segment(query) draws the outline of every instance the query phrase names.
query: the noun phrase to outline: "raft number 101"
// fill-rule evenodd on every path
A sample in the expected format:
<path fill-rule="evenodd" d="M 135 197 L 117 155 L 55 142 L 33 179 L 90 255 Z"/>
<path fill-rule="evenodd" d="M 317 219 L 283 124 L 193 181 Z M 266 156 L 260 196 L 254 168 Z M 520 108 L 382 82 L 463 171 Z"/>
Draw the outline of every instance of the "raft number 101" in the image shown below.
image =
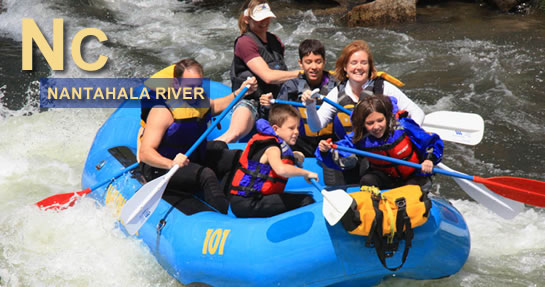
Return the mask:
<path fill-rule="evenodd" d="M 203 255 L 208 254 L 214 255 L 218 251 L 218 255 L 223 255 L 224 248 L 225 242 L 231 230 L 227 229 L 225 230 L 221 229 L 209 229 L 207 230 L 203 245 L 202 252 Z M 217 250 L 219 246 L 219 251 Z"/>

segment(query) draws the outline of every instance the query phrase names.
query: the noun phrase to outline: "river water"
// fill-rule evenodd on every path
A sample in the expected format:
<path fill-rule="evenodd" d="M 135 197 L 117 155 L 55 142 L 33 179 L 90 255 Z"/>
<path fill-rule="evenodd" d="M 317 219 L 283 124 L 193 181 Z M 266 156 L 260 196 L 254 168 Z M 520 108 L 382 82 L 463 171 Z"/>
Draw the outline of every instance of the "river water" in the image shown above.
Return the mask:
<path fill-rule="evenodd" d="M 203 64 L 207 75 L 213 79 L 227 83 L 233 42 L 238 33 L 236 16 L 239 4 L 206 2 L 200 5 L 172 0 L 3 0 L 0 6 L 0 155 L 0 286 L 180 286 L 156 262 L 139 241 L 124 236 L 117 228 L 110 209 L 97 207 L 91 200 L 85 199 L 75 207 L 61 213 L 41 212 L 31 204 L 53 194 L 81 190 L 80 182 L 82 167 L 96 131 L 113 110 L 107 109 L 65 109 L 40 111 L 37 90 L 39 77 L 144 77 L 184 57 L 193 57 Z M 444 162 L 456 170 L 485 177 L 504 175 L 545 180 L 545 15 L 538 13 L 526 16 L 502 14 L 475 4 L 456 2 L 419 8 L 416 23 L 366 28 L 346 28 L 331 16 L 316 16 L 309 8 L 325 8 L 327 4 L 315 4 L 311 7 L 283 0 L 274 2 L 272 6 L 278 17 L 269 28 L 285 42 L 288 67 L 296 68 L 298 42 L 310 37 L 322 40 L 327 48 L 328 69 L 332 69 L 337 55 L 346 44 L 355 39 L 364 39 L 370 43 L 379 70 L 388 72 L 406 83 L 404 91 L 428 113 L 437 110 L 453 110 L 480 114 L 485 120 L 485 134 L 482 143 L 473 147 L 446 143 Z M 436 176 L 436 189 L 459 209 L 467 220 L 472 238 L 472 247 L 469 260 L 459 273 L 449 278 L 431 281 L 388 280 L 384 286 L 545 286 L 545 210 L 529 207 L 512 220 L 504 220 L 472 200 L 446 176 Z M 21 22 L 22 18 L 33 18 L 50 40 L 53 18 L 63 18 L 65 38 L 65 72 L 52 72 L 41 56 L 35 57 L 33 72 L 21 72 Z M 71 58 L 70 43 L 74 34 L 87 27 L 100 28 L 110 39 L 104 46 L 90 40 L 84 46 L 86 59 L 93 60 L 100 54 L 109 57 L 107 68 L 90 74 L 77 68 Z"/>

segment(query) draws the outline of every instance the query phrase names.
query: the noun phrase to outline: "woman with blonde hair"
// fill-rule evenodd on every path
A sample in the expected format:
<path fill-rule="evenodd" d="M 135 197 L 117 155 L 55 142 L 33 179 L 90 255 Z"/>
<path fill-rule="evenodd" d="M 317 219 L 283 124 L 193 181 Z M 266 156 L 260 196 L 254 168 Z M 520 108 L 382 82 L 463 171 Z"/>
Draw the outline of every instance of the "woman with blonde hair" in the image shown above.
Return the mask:
<path fill-rule="evenodd" d="M 242 8 L 238 23 L 241 34 L 235 41 L 234 48 L 234 57 L 231 67 L 230 75 L 233 90 L 238 89 L 247 77 L 255 76 L 258 81 L 258 90 L 235 106 L 230 126 L 226 133 L 216 139 L 226 142 L 234 142 L 246 135 L 252 130 L 254 123 L 258 117 L 266 117 L 265 113 L 259 109 L 259 96 L 264 95 L 270 98 L 275 97 L 284 81 L 297 77 L 299 70 L 287 71 L 287 67 L 284 61 L 284 46 L 278 37 L 267 31 L 272 18 L 276 18 L 266 0 L 250 0 L 245 2 Z"/>

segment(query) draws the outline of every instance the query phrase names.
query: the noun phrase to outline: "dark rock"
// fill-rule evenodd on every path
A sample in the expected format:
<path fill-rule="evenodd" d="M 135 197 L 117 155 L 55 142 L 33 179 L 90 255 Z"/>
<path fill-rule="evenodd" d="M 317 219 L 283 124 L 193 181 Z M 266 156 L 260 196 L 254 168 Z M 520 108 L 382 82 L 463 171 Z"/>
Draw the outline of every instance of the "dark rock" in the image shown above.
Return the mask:
<path fill-rule="evenodd" d="M 347 22 L 349 26 L 366 26 L 414 21 L 416 20 L 416 0 L 377 0 L 372 2 L 353 7 L 346 15 Z"/>
<path fill-rule="evenodd" d="M 487 0 L 491 3 L 497 7 L 502 11 L 506 12 L 511 10 L 514 8 L 523 1 L 521 0 Z"/>

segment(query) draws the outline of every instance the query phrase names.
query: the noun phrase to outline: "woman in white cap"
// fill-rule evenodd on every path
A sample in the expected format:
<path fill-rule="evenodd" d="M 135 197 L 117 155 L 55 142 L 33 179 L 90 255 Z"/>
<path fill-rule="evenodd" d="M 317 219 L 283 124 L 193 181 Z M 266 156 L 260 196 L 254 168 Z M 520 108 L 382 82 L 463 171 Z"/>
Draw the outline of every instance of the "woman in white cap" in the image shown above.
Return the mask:
<path fill-rule="evenodd" d="M 235 41 L 234 48 L 234 56 L 230 73 L 233 91 L 239 88 L 248 77 L 255 76 L 258 81 L 258 88 L 256 92 L 239 102 L 234 108 L 230 126 L 226 133 L 216 139 L 229 143 L 236 141 L 249 133 L 252 129 L 257 117 L 266 117 L 265 113 L 259 109 L 259 96 L 264 95 L 271 97 L 276 96 L 282 83 L 298 76 L 299 70 L 288 71 L 284 59 L 284 46 L 278 37 L 267 31 L 272 17 L 276 18 L 266 0 L 248 0 L 242 7 L 238 23 L 241 34 Z"/>

